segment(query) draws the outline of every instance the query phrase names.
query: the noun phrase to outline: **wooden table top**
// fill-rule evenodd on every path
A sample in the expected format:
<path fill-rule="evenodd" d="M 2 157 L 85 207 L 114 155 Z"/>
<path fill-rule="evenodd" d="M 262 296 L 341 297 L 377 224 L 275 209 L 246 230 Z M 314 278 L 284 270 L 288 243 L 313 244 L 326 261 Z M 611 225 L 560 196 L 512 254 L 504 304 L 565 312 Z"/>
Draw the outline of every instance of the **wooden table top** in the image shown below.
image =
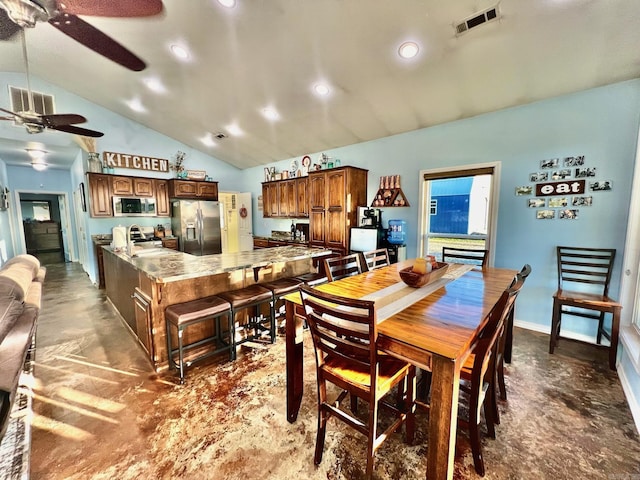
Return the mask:
<path fill-rule="evenodd" d="M 508 269 L 487 268 L 483 269 L 478 268 L 469 271 L 417 302 L 380 323 L 378 329 L 380 335 L 422 351 L 459 361 L 469 350 L 472 342 L 486 322 L 488 314 L 494 306 L 502 293 L 509 285 L 517 271 Z M 413 264 L 413 259 L 399 263 L 361 274 L 318 286 L 319 290 L 347 297 L 360 298 L 402 281 L 397 271 Z M 289 300 L 300 303 L 299 294 L 289 296 Z"/>

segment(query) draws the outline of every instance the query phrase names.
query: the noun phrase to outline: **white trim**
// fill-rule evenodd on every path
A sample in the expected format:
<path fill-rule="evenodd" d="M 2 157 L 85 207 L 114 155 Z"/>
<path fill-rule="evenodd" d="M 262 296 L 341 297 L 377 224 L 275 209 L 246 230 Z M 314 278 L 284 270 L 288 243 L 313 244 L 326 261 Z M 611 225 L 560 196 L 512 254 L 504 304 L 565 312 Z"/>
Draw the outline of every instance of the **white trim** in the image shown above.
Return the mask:
<path fill-rule="evenodd" d="M 620 368 L 617 370 L 621 385 L 634 420 L 637 432 L 640 432 L 640 404 L 634 394 L 630 384 L 629 380 L 626 376 L 624 368 Z"/>
<path fill-rule="evenodd" d="M 529 330 L 547 334 L 550 335 L 550 329 L 549 325 L 544 325 L 536 323 L 523 321 L 514 319 L 514 326 Z M 571 339 L 596 345 L 595 341 L 595 337 L 584 334 L 580 334 L 566 330 L 562 330 L 562 337 L 564 338 Z"/>
<path fill-rule="evenodd" d="M 418 221 L 419 221 L 417 251 L 417 255 L 426 255 L 425 248 L 425 239 L 429 226 L 430 208 L 425 208 L 426 198 L 430 196 L 430 192 L 428 187 L 428 183 L 424 181 L 424 175 L 433 173 L 452 172 L 463 170 L 476 169 L 492 167 L 493 171 L 491 186 L 491 193 L 489 210 L 490 220 L 485 246 L 489 251 L 488 266 L 494 266 L 495 250 L 494 245 L 497 233 L 497 225 L 499 198 L 501 167 L 501 161 L 484 163 L 420 170 L 419 175 L 419 200 L 420 198 Z"/>

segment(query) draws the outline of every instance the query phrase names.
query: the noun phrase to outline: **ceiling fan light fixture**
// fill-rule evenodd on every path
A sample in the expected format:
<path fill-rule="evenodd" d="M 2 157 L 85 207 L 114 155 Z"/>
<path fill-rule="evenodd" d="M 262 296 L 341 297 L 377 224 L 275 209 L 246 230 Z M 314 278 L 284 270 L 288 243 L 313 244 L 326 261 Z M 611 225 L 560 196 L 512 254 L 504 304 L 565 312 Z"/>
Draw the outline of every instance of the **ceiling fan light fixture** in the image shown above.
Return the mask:
<path fill-rule="evenodd" d="M 26 151 L 32 160 L 33 161 L 39 160 L 43 159 L 46 153 L 48 153 L 44 150 L 38 149 L 26 149 Z"/>
<path fill-rule="evenodd" d="M 419 47 L 417 43 L 411 41 L 402 43 L 398 49 L 398 53 L 402 58 L 409 59 L 415 57 L 419 51 Z"/>

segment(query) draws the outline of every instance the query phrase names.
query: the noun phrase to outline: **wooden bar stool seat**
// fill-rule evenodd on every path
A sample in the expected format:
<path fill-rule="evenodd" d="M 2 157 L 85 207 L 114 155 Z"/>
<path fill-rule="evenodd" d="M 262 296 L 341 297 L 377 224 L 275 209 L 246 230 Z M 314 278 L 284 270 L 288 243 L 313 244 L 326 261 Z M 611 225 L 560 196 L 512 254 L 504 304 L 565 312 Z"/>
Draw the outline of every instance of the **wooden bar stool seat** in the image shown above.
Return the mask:
<path fill-rule="evenodd" d="M 279 309 L 277 308 L 277 304 L 281 299 L 281 297 L 298 290 L 303 281 L 295 277 L 291 277 L 289 278 L 283 278 L 269 282 L 262 283 L 261 285 L 272 291 L 271 313 L 277 324 L 278 322 L 278 317 L 284 316 L 284 313 L 279 315 Z"/>
<path fill-rule="evenodd" d="M 300 282 L 312 287 L 328 282 L 328 278 L 321 267 L 321 272 L 313 272 L 297 276 L 296 279 L 300 280 Z"/>
<path fill-rule="evenodd" d="M 233 331 L 231 319 L 231 304 L 218 296 L 211 296 L 170 306 L 165 310 L 166 330 L 169 366 L 178 369 L 181 385 L 185 381 L 185 367 L 191 366 L 194 362 L 199 361 L 225 350 L 232 351 L 231 359 L 233 359 Z M 213 335 L 185 346 L 183 342 L 183 334 L 185 329 L 196 324 L 210 320 L 214 320 L 214 331 Z M 207 344 L 214 344 L 215 348 L 207 350 L 203 353 L 189 359 L 185 361 L 185 352 Z M 220 318 L 226 315 L 228 320 L 228 326 L 227 330 L 229 338 L 226 342 L 223 338 Z M 171 331 L 174 327 L 177 331 L 177 348 L 173 348 Z M 178 353 L 178 361 L 173 357 Z"/>
<path fill-rule="evenodd" d="M 271 304 L 273 297 L 272 291 L 261 285 L 255 284 L 244 288 L 218 294 L 223 299 L 231 304 L 232 323 L 235 333 L 237 313 L 245 309 L 257 307 L 256 315 L 252 317 L 249 313 L 249 320 L 244 331 L 254 330 L 253 334 L 248 335 L 240 341 L 235 340 L 234 334 L 234 345 L 232 349 L 232 359 L 236 358 L 235 346 L 242 343 L 261 337 L 261 332 L 268 331 L 270 335 L 271 343 L 275 342 L 275 320 L 272 314 L 272 308 Z M 259 307 L 264 304 L 269 304 L 269 318 L 265 319 L 259 311 Z M 264 326 L 268 322 L 269 327 Z"/>

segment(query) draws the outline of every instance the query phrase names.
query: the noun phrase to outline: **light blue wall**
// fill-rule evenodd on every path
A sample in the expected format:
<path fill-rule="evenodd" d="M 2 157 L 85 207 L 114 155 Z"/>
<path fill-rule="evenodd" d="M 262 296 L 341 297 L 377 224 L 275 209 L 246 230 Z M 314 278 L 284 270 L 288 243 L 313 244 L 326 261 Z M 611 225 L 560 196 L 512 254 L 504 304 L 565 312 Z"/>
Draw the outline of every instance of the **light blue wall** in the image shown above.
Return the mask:
<path fill-rule="evenodd" d="M 10 210 L 0 210 L 0 266 L 10 258 L 15 256 L 11 233 L 10 214 Z M 8 186 L 8 177 L 5 162 L 0 158 L 0 189 Z"/>
<path fill-rule="evenodd" d="M 555 245 L 563 244 L 618 248 L 611 292 L 614 296 L 618 294 L 637 137 L 640 118 L 640 80 L 634 80 L 429 128 L 324 152 L 332 157 L 341 159 L 342 165 L 351 165 L 369 169 L 368 200 L 370 204 L 377 189 L 380 176 L 400 174 L 403 189 L 411 208 L 383 208 L 383 222 L 385 226 L 390 218 L 407 220 L 408 257 L 416 256 L 417 248 L 419 170 L 500 161 L 502 166 L 495 259 L 496 266 L 518 269 L 525 263 L 531 263 L 533 271 L 519 299 L 518 320 L 545 326 L 550 325 L 551 298 L 556 286 Z M 535 210 L 526 208 L 526 197 L 515 197 L 514 192 L 516 186 L 529 184 L 529 174 L 539 170 L 541 159 L 585 155 L 586 166 L 597 167 L 597 180 L 612 179 L 614 191 L 593 193 L 593 207 L 582 207 L 580 218 L 574 221 L 544 221 L 535 219 Z M 289 221 L 260 219 L 255 201 L 254 235 L 266 235 L 273 229 L 287 229 Z M 264 181 L 264 167 L 258 167 L 243 171 L 245 183 L 250 187 L 255 200 L 261 193 L 260 182 Z M 591 332 L 567 321 L 567 327 L 585 335 Z M 279 172 L 291 163 L 290 159 L 274 164 Z M 310 155 L 315 162 L 318 153 Z"/>

